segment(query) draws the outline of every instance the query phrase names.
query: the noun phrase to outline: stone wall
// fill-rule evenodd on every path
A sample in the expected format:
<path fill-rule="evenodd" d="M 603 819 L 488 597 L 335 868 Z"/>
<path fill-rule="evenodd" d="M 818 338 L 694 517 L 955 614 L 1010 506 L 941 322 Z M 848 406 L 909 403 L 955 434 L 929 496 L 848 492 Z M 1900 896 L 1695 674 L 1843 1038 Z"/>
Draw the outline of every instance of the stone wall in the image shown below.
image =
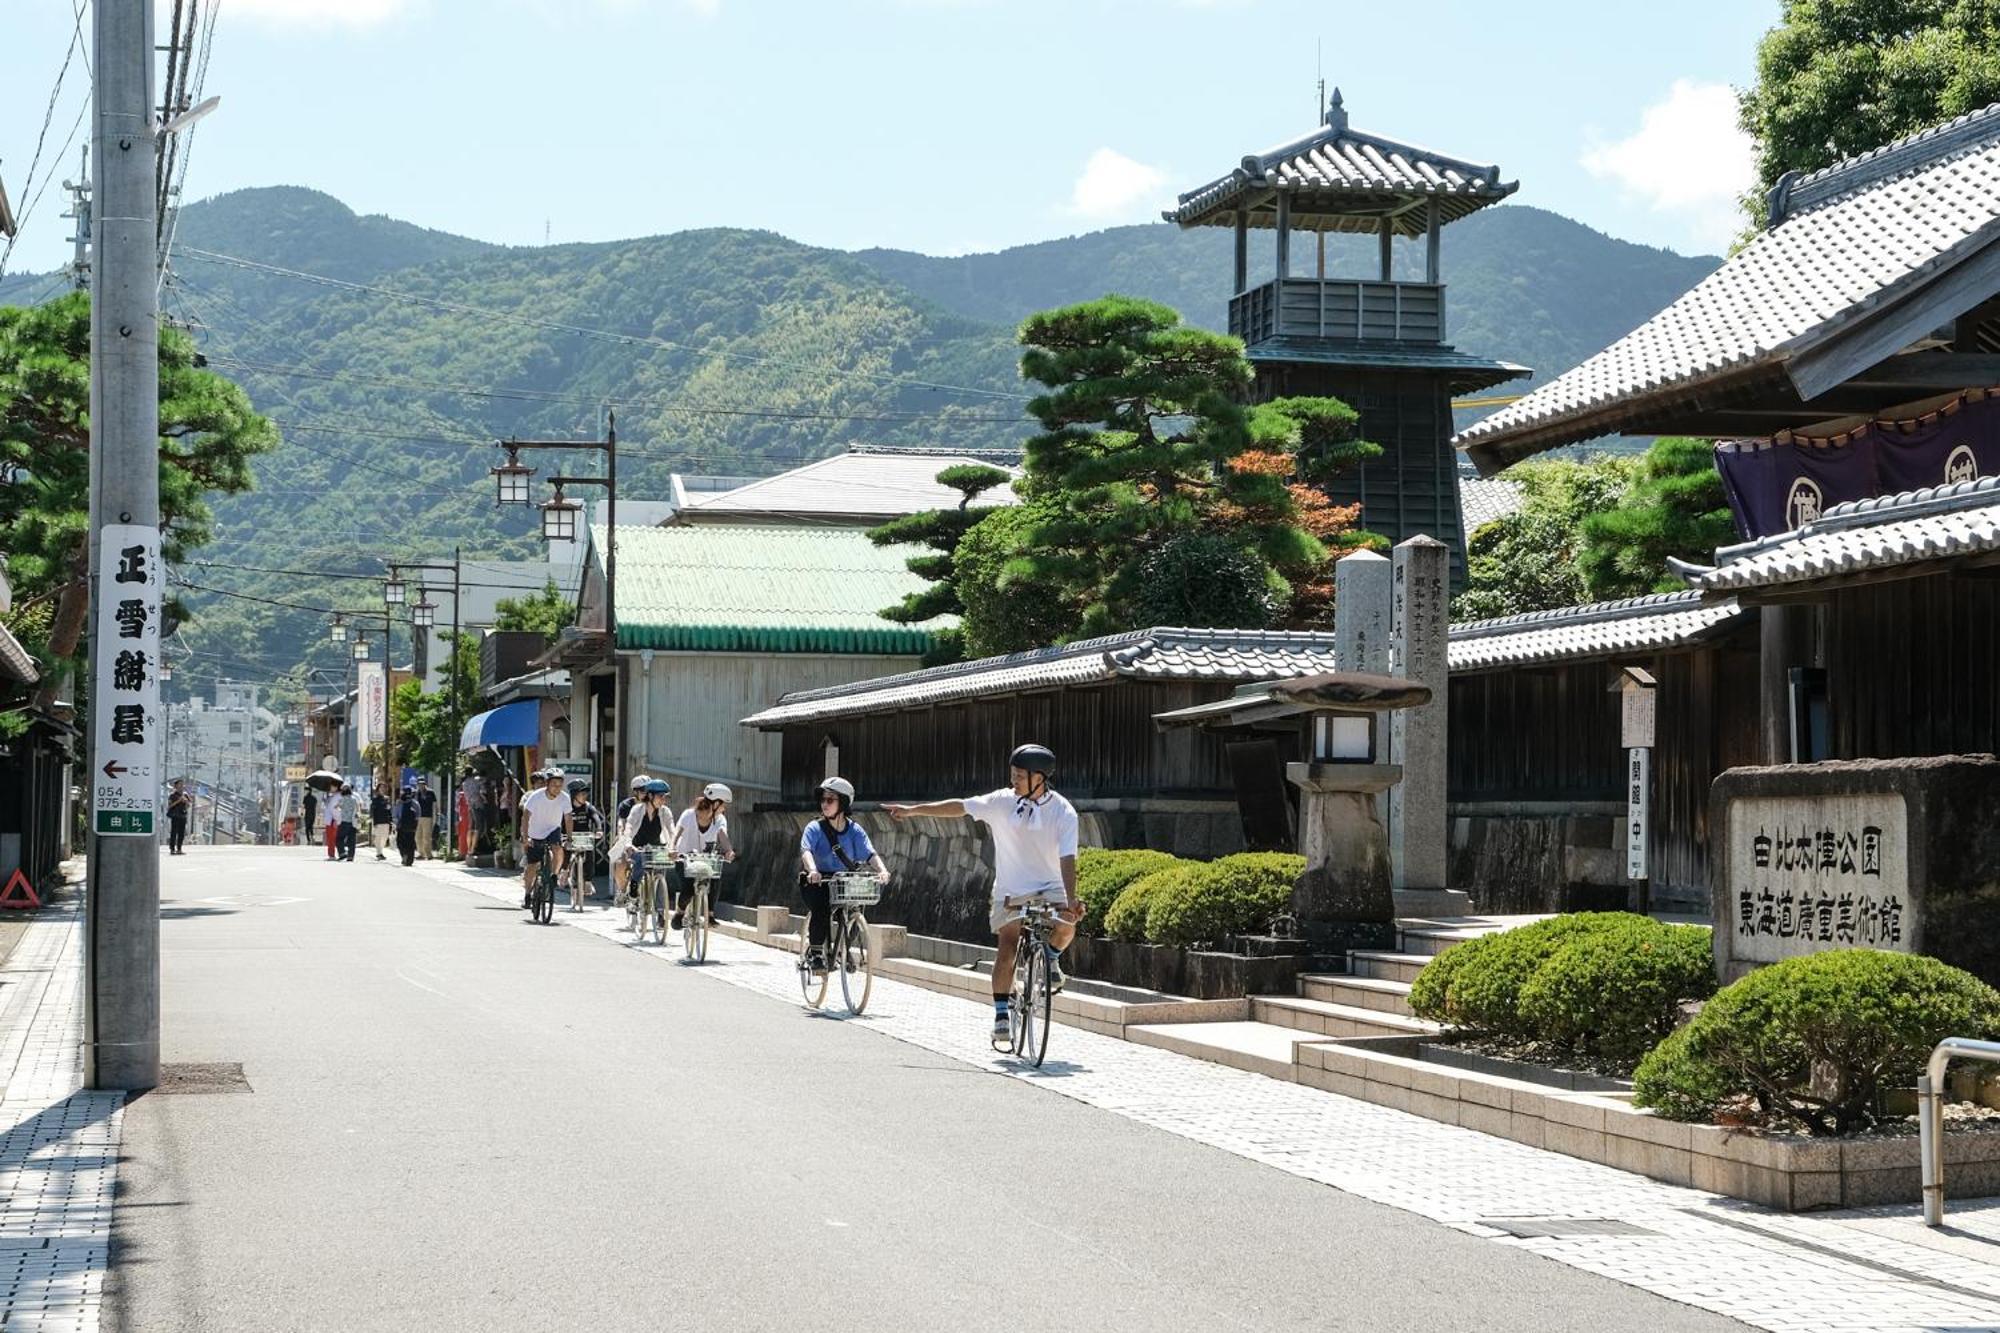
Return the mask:
<path fill-rule="evenodd" d="M 1632 883 L 1625 878 L 1625 846 L 1622 808 L 1608 803 L 1481 803 L 1454 804 L 1450 813 L 1450 887 L 1467 891 L 1479 913 L 1499 914 L 1622 909 L 1632 905 Z M 1699 913 L 1707 903 L 1691 899 L 1689 906 Z M 1667 907 L 1655 894 L 1655 911 Z"/>
<path fill-rule="evenodd" d="M 970 819 L 919 818 L 893 822 L 880 808 L 863 804 L 854 811 L 893 874 L 880 905 L 869 912 L 870 919 L 904 925 L 914 933 L 968 941 L 990 940 L 991 844 L 982 827 Z M 1240 816 L 1233 802 L 1128 800 L 1078 803 L 1081 847 L 1151 848 L 1205 860 L 1244 849 Z M 762 809 L 730 817 L 740 862 L 728 896 L 743 904 L 795 903 L 799 839 L 815 813 Z"/>

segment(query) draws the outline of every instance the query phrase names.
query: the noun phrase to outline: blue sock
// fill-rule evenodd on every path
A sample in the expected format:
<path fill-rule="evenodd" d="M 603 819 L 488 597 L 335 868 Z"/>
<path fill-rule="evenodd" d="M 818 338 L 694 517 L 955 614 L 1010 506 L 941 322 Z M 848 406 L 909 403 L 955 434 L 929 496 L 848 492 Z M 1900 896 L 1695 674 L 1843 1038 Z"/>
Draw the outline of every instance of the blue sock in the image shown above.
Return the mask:
<path fill-rule="evenodd" d="M 1047 958 L 1053 963 L 1059 960 L 1061 951 L 1051 944 L 1046 946 L 1046 950 Z"/>
<path fill-rule="evenodd" d="M 996 1017 L 1003 1017 L 1007 1015 L 1010 1005 L 1010 997 L 1005 995 L 994 996 L 993 1000 Z"/>

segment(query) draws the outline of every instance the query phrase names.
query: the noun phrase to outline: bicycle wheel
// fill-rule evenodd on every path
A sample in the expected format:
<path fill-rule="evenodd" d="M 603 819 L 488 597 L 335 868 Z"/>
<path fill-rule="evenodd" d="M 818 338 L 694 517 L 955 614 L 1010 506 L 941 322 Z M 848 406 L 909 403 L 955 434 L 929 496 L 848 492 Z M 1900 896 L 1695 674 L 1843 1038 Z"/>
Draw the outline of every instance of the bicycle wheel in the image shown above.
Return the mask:
<path fill-rule="evenodd" d="M 554 892 L 554 877 L 544 863 L 538 876 L 536 888 L 531 905 L 531 918 L 542 924 L 549 924 L 553 918 Z"/>
<path fill-rule="evenodd" d="M 656 944 L 664 944 L 665 930 L 663 906 L 664 886 L 660 875 L 650 871 L 646 876 L 645 899 L 642 910 L 642 922 L 640 934 L 642 942 L 649 940 Z"/>
<path fill-rule="evenodd" d="M 842 934 L 840 951 L 837 956 L 843 997 L 851 1014 L 860 1015 L 865 1009 L 872 987 L 872 934 L 866 920 L 857 908 L 847 912 L 846 928 Z"/>
<path fill-rule="evenodd" d="M 635 875 L 629 871 L 623 896 L 627 919 L 627 929 L 636 937 L 640 928 L 643 878 L 643 874 Z"/>
<path fill-rule="evenodd" d="M 1024 1058 L 1033 1039 L 1034 1027 L 1034 1011 L 1029 999 L 1033 994 L 1034 956 L 1031 948 L 1032 936 L 1025 932 L 1017 944 L 1013 984 L 1010 999 L 1009 1017 L 1011 1053 Z"/>
<path fill-rule="evenodd" d="M 829 979 L 824 971 L 815 976 L 807 965 L 810 949 L 809 919 L 807 924 L 802 924 L 800 930 L 799 952 L 797 965 L 804 1004 L 809 1010 L 819 1010 L 824 1000 Z"/>
<path fill-rule="evenodd" d="M 1033 934 L 1023 943 L 1032 946 L 1031 975 L 1027 990 L 1028 1006 L 1032 1019 L 1026 1046 L 1016 1052 L 1038 1069 L 1043 1063 L 1052 1025 L 1053 982 L 1046 951 L 1047 947 L 1045 937 Z"/>
<path fill-rule="evenodd" d="M 708 893 L 705 881 L 697 881 L 683 919 L 683 939 L 686 955 L 693 962 L 700 963 L 705 961 L 708 935 L 707 919 Z"/>

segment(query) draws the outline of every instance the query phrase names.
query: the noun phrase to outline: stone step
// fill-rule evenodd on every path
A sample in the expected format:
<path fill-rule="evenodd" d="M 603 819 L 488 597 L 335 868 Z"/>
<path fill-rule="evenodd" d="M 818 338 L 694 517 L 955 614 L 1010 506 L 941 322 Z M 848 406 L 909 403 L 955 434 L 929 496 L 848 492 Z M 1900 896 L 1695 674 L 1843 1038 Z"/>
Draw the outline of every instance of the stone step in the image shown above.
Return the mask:
<path fill-rule="evenodd" d="M 1316 1043 L 1320 1038 L 1295 1028 L 1256 1021 L 1227 1021 L 1223 1022 L 1148 1024 L 1126 1027 L 1127 1040 L 1287 1081 L 1293 1081 L 1298 1048 Z"/>
<path fill-rule="evenodd" d="M 1420 928 L 1404 928 L 1399 931 L 1401 949 L 1404 954 L 1434 956 L 1442 953 L 1451 946 L 1493 932 L 1482 928 L 1424 927 Z"/>
<path fill-rule="evenodd" d="M 1379 951 L 1351 951 L 1348 956 L 1351 974 L 1358 977 L 1369 977 L 1411 983 L 1435 955 Z"/>
<path fill-rule="evenodd" d="M 1295 996 L 1260 996 L 1251 1001 L 1251 1018 L 1259 1022 L 1292 1028 L 1329 1037 L 1430 1036 L 1442 1031 L 1441 1025 L 1399 1013 Z"/>
<path fill-rule="evenodd" d="M 1305 998 L 1352 1007 L 1407 1015 L 1411 1014 L 1409 1003 L 1410 983 L 1383 979 L 1333 974 L 1304 974 L 1299 979 L 1299 994 Z"/>

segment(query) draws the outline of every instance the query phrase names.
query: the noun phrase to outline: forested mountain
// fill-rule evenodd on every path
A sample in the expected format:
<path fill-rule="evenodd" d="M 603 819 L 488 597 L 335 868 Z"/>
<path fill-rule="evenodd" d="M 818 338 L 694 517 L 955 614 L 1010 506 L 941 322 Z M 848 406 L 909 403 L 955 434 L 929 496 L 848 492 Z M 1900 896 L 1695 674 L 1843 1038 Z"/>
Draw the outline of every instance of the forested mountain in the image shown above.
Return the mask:
<path fill-rule="evenodd" d="M 1028 434 L 1011 330 L 1027 312 L 1119 290 L 1160 300 L 1211 327 L 1221 324 L 1229 266 L 1227 233 L 1132 226 L 978 256 L 939 258 L 882 250 L 850 254 L 808 247 L 767 232 L 708 230 L 598 244 L 509 249 L 354 212 L 324 194 L 290 187 L 242 191 L 185 208 L 164 308 L 195 333 L 213 368 L 238 380 L 285 432 L 282 450 L 258 461 L 259 489 L 217 505 L 220 535 L 196 581 L 301 606 L 369 603 L 370 585 L 240 569 L 358 571 L 393 556 L 422 559 L 459 540 L 469 555 L 529 554 L 534 511 L 496 511 L 489 473 L 501 435 L 592 438 L 606 406 L 618 413 L 621 496 L 664 498 L 670 471 L 760 473 L 819 457 L 852 441 L 973 445 L 1016 443 Z M 1462 347 L 1558 372 L 1635 324 L 1705 274 L 1715 262 L 1626 244 L 1537 209 L 1507 206 L 1472 216 L 1444 233 L 1452 337 Z M 246 676 L 310 656 L 319 665 L 345 670 L 313 613 L 198 593 L 192 640 Z M 34 300 L 61 285 L 52 274 L 0 282 L 0 300 Z M 1330 271 L 1366 272 L 1368 241 L 1331 245 Z M 594 455 L 573 455 L 572 470 L 594 467 Z M 1294 254 L 1303 270 L 1313 262 L 1309 244 Z"/>

